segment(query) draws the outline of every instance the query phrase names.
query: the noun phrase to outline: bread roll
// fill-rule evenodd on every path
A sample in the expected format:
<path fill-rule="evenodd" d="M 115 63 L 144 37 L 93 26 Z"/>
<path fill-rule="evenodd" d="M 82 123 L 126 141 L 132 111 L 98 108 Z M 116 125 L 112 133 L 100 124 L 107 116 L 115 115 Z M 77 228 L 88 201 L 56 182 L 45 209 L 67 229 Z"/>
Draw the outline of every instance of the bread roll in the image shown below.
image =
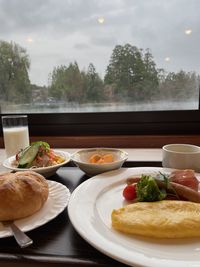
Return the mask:
<path fill-rule="evenodd" d="M 41 175 L 35 172 L 31 171 L 20 171 L 22 172 L 0 174 L 0 221 L 20 219 L 31 215 L 42 208 L 48 197 L 48 184 L 45 178 Z"/>

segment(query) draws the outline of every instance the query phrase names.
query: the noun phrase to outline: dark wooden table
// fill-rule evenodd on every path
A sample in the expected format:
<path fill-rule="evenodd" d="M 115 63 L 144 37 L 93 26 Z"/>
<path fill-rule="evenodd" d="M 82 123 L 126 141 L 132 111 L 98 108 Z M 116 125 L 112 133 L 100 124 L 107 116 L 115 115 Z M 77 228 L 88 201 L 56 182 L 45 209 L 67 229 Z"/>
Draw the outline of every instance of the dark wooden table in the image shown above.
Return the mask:
<path fill-rule="evenodd" d="M 34 241 L 32 246 L 22 249 L 18 246 L 13 237 L 11 237 L 0 239 L 0 267 L 13 266 L 35 266 L 37 263 L 37 266 L 110 266 L 108 267 L 119 266 L 123 267 L 124 265 L 110 258 L 98 251 L 81 238 L 72 225 L 68 217 L 67 208 L 53 220 L 42 226 L 27 233 Z M 50 179 L 61 183 L 67 186 L 71 192 L 81 183 L 88 178 L 81 170 L 75 167 L 70 167 L 66 166 L 59 169 L 55 175 L 49 178 Z M 125 166 L 160 166 L 160 163 L 131 163 L 127 162 Z"/>

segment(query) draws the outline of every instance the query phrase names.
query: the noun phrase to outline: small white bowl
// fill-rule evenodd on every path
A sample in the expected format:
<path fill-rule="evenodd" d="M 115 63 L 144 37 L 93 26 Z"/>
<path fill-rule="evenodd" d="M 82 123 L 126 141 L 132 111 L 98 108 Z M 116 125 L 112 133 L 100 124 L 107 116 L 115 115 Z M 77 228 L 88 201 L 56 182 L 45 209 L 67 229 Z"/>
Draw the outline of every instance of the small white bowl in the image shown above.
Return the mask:
<path fill-rule="evenodd" d="M 98 174 L 109 171 L 121 168 L 123 164 L 128 158 L 128 153 L 124 151 L 119 149 L 109 148 L 91 148 L 89 149 L 82 149 L 78 151 L 71 155 L 72 160 L 75 164 L 77 166 L 84 172 L 89 176 L 97 175 Z M 114 161 L 110 163 L 105 163 L 101 164 L 95 163 L 90 163 L 89 160 L 92 155 L 97 154 L 103 155 L 108 153 L 113 155 L 114 159 Z"/>
<path fill-rule="evenodd" d="M 27 171 L 29 170 L 34 171 L 46 177 L 49 177 L 55 174 L 58 169 L 59 168 L 64 165 L 68 163 L 71 159 L 71 155 L 67 152 L 62 151 L 58 150 L 54 150 L 55 154 L 59 155 L 65 158 L 64 162 L 51 166 L 46 167 L 32 168 L 18 168 L 14 166 L 13 165 L 15 161 L 15 156 L 10 157 L 6 159 L 3 163 L 3 166 L 6 167 L 6 168 L 16 172 L 17 171 Z"/>

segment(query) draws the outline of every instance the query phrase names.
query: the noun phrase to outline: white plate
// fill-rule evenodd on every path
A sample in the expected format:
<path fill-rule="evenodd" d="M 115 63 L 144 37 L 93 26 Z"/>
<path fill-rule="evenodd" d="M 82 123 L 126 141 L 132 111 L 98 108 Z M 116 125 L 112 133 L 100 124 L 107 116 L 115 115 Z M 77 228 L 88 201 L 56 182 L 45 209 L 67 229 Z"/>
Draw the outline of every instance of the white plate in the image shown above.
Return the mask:
<path fill-rule="evenodd" d="M 67 152 L 62 151 L 58 150 L 54 150 L 55 154 L 57 154 L 64 157 L 65 159 L 64 163 L 63 161 L 62 163 L 47 167 L 33 168 L 32 169 L 28 168 L 18 168 L 13 166 L 13 162 L 15 161 L 15 156 L 13 156 L 8 158 L 3 162 L 3 166 L 7 168 L 8 169 L 15 171 L 24 171 L 31 170 L 41 174 L 42 175 L 46 176 L 44 177 L 49 177 L 53 175 L 54 175 L 57 170 L 57 169 L 66 164 L 71 160 L 71 155 Z"/>
<path fill-rule="evenodd" d="M 100 251 L 113 258 L 128 265 L 135 266 L 162 267 L 169 267 L 173 266 L 180 267 L 200 267 L 200 239 L 176 239 L 170 240 L 162 239 L 160 240 L 126 235 L 116 231 L 111 226 L 111 213 L 113 209 L 117 209 L 123 206 L 123 202 L 122 191 L 125 185 L 126 179 L 132 175 L 140 175 L 146 173 L 152 174 L 160 171 L 164 173 L 169 173 L 172 169 L 155 168 L 149 167 L 142 168 L 122 168 L 122 169 L 102 174 L 89 179 L 76 188 L 71 197 L 68 207 L 69 218 L 77 231 L 83 238 Z"/>
<path fill-rule="evenodd" d="M 49 189 L 49 196 L 46 202 L 42 208 L 39 211 L 32 215 L 23 219 L 20 219 L 15 221 L 16 225 L 18 225 L 22 231 L 26 232 L 34 229 L 45 224 L 56 217 L 58 215 L 65 209 L 68 204 L 70 196 L 70 192 L 68 188 L 62 184 L 59 183 L 54 181 L 49 181 L 48 179 Z M 13 235 L 9 227 L 7 227 L 3 226 L 1 222 L 0 225 L 0 238 L 8 237 Z"/>

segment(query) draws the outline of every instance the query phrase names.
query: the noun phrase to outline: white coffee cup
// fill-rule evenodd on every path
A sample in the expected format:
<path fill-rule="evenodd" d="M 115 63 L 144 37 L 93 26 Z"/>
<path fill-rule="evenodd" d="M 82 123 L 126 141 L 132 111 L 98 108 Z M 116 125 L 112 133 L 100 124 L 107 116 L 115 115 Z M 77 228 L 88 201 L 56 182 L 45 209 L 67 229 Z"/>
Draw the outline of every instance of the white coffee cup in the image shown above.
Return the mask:
<path fill-rule="evenodd" d="M 166 168 L 183 169 L 192 169 L 196 171 L 196 172 L 200 172 L 200 147 L 195 145 L 187 144 L 169 144 L 162 147 L 162 166 Z"/>

